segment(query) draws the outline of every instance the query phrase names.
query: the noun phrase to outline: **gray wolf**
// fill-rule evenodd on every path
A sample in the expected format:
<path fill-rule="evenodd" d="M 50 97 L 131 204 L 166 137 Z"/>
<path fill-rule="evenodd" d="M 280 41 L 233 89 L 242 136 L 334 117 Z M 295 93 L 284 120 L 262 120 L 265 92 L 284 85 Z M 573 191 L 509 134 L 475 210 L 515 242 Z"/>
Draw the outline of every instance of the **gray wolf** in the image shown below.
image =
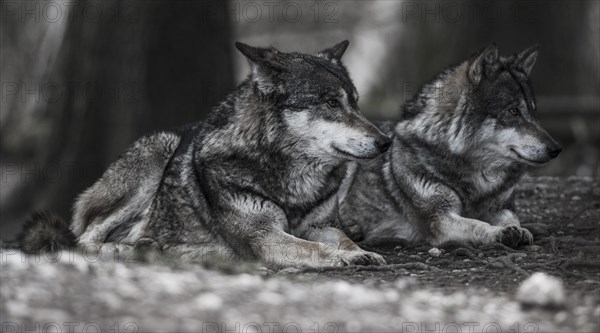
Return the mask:
<path fill-rule="evenodd" d="M 206 120 L 176 130 L 157 133 L 139 139 L 113 164 L 95 184 L 81 194 L 76 201 L 70 227 L 56 222 L 50 228 L 45 214 L 34 216 L 20 238 L 23 249 L 28 253 L 63 247 L 71 232 L 79 247 L 114 244 L 154 250 L 192 260 L 201 260 L 216 256 L 223 259 L 259 260 L 275 266 L 307 265 L 311 266 L 365 264 L 384 264 L 382 256 L 362 250 L 341 231 L 338 216 L 337 191 L 343 179 L 347 161 L 376 158 L 389 147 L 391 140 L 360 114 L 357 104 L 358 94 L 341 59 L 348 45 L 345 41 L 316 54 L 286 53 L 273 48 L 257 48 L 236 42 L 236 46 L 250 61 L 251 73 L 224 101 L 214 108 Z"/>
<path fill-rule="evenodd" d="M 487 243 L 500 242 L 513 247 L 533 242 L 532 234 L 521 226 L 514 209 L 513 189 L 529 169 L 542 166 L 560 153 L 561 147 L 542 127 L 536 118 L 536 103 L 529 75 L 538 55 L 537 44 L 513 56 L 499 56 L 497 47 L 492 44 L 466 61 L 445 70 L 424 86 L 403 106 L 401 121 L 380 123 L 380 128 L 393 138 L 392 147 L 379 158 L 363 163 L 349 162 L 349 173 L 340 193 L 340 215 L 346 232 L 353 240 L 369 243 L 376 243 L 392 239 L 400 239 L 437 245 L 450 241 L 468 243 Z"/>

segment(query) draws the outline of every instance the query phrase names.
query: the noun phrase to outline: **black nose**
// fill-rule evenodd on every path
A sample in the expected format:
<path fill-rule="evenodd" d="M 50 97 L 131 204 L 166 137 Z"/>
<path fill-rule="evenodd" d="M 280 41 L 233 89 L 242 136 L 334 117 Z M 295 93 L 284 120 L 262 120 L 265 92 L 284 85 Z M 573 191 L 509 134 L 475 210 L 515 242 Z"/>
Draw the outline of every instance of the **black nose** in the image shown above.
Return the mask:
<path fill-rule="evenodd" d="M 380 152 L 384 153 L 388 149 L 392 142 L 392 141 L 389 137 L 385 136 L 383 136 L 378 139 L 377 139 L 375 143 Z"/>
<path fill-rule="evenodd" d="M 555 146 L 555 147 L 548 148 L 548 153 L 551 158 L 554 158 L 558 156 L 562 150 L 563 149 L 559 146 Z"/>

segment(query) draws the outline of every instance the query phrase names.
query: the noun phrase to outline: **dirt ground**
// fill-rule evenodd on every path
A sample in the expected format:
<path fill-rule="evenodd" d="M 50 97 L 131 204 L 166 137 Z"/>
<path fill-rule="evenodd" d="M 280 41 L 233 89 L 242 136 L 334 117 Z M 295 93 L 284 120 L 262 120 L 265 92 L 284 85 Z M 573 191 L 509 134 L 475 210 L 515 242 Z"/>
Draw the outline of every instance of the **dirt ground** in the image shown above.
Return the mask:
<path fill-rule="evenodd" d="M 501 245 L 472 247 L 458 244 L 449 244 L 440 248 L 439 256 L 430 254 L 431 246 L 392 242 L 374 250 L 384 255 L 389 265 L 378 267 L 354 267 L 319 269 L 288 269 L 273 271 L 254 264 L 231 267 L 210 267 L 190 264 L 122 262 L 115 260 L 85 261 L 72 253 L 52 261 L 26 256 L 14 249 L 3 247 L 0 270 L 0 310 L 3 332 L 31 331 L 46 332 L 62 331 L 161 332 L 189 331 L 202 332 L 240 331 L 245 332 L 508 332 L 598 332 L 600 328 L 600 184 L 598 180 L 575 178 L 528 178 L 519 188 L 517 194 L 517 212 L 524 226 L 534 234 L 534 245 L 513 249 Z M 561 278 L 566 292 L 565 305 L 553 308 L 525 307 L 515 297 L 520 284 L 534 272 L 543 272 Z"/>
<path fill-rule="evenodd" d="M 558 178 L 541 178 L 529 179 L 520 186 L 516 196 L 516 211 L 521 220 L 522 225 L 531 231 L 535 240 L 533 245 L 512 249 L 502 245 L 472 247 L 459 244 L 450 244 L 440 247 L 442 254 L 436 258 L 427 253 L 433 247 L 392 241 L 379 248 L 369 249 L 383 254 L 389 266 L 374 269 L 357 267 L 353 270 L 349 268 L 322 272 L 323 276 L 345 279 L 352 282 L 361 282 L 367 279 L 376 279 L 382 281 L 389 281 L 404 276 L 413 276 L 426 286 L 450 291 L 461 290 L 468 286 L 484 288 L 497 293 L 512 292 L 518 284 L 533 272 L 542 271 L 562 278 L 568 290 L 599 294 L 600 290 L 600 182 L 573 178 L 562 180 Z"/>

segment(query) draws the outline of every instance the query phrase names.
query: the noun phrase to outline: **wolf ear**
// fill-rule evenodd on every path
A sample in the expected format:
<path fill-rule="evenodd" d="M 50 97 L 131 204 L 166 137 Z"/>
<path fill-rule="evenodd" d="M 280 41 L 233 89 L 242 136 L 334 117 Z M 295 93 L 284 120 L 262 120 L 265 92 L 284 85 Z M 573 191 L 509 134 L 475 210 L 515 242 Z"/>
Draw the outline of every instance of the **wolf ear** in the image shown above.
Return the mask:
<path fill-rule="evenodd" d="M 477 55 L 471 63 L 470 62 L 468 73 L 471 80 L 475 85 L 479 84 L 479 83 L 484 75 L 491 75 L 495 71 L 497 67 L 498 57 L 498 49 L 495 43 L 492 43 L 483 51 Z"/>
<path fill-rule="evenodd" d="M 349 40 L 345 40 L 331 47 L 324 50 L 323 50 L 316 55 L 318 55 L 322 56 L 330 60 L 340 61 L 347 48 L 349 44 Z"/>
<path fill-rule="evenodd" d="M 532 69 L 536 62 L 538 54 L 539 54 L 540 44 L 534 44 L 534 45 L 526 49 L 517 55 L 515 62 L 515 65 L 521 70 L 528 76 L 530 75 Z"/>
<path fill-rule="evenodd" d="M 266 48 L 253 47 L 237 41 L 234 46 L 248 59 L 251 67 L 253 81 L 257 84 L 258 87 L 263 93 L 268 94 L 281 89 L 281 87 L 275 83 L 277 81 L 275 77 L 277 73 L 285 70 L 285 65 L 281 62 L 277 60 L 280 51 L 272 47 Z"/>
<path fill-rule="evenodd" d="M 272 47 L 266 48 L 253 47 L 246 44 L 240 42 L 236 42 L 235 45 L 238 50 L 250 61 L 251 65 L 253 64 L 278 70 L 285 69 L 282 63 L 276 61 L 277 57 L 280 53 L 280 51 Z"/>

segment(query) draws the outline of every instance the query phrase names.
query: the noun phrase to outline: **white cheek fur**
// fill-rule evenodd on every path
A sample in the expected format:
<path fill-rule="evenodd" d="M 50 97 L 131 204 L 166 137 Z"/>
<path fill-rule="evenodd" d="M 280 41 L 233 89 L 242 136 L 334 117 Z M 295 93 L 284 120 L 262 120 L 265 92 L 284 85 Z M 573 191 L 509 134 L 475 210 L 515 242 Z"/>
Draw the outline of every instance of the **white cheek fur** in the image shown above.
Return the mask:
<path fill-rule="evenodd" d="M 310 147 L 320 151 L 333 152 L 335 148 L 351 154 L 360 155 L 365 154 L 374 149 L 374 139 L 370 137 L 360 130 L 346 125 L 340 122 L 332 122 L 320 119 L 313 120 L 309 120 L 308 114 L 303 112 L 293 113 L 286 117 L 286 120 L 289 130 L 295 135 L 303 138 L 310 143 Z"/>

